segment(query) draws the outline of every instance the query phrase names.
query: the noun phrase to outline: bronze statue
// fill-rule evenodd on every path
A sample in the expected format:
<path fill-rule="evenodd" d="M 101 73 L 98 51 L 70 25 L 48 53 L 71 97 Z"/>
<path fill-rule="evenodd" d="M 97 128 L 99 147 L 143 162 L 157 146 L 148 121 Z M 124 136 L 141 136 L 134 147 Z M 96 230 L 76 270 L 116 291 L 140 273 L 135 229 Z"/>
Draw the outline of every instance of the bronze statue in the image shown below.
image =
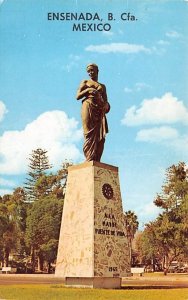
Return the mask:
<path fill-rule="evenodd" d="M 83 80 L 80 85 L 76 96 L 77 100 L 82 99 L 82 110 L 81 112 L 83 129 L 84 133 L 84 139 L 83 151 L 87 162 L 92 160 L 96 161 L 100 161 L 103 151 L 104 147 L 105 137 L 108 132 L 108 127 L 107 120 L 105 114 L 109 112 L 110 108 L 107 97 L 106 89 L 105 85 L 98 82 L 98 66 L 92 63 L 87 66 L 87 72 L 90 78 L 89 80 Z"/>

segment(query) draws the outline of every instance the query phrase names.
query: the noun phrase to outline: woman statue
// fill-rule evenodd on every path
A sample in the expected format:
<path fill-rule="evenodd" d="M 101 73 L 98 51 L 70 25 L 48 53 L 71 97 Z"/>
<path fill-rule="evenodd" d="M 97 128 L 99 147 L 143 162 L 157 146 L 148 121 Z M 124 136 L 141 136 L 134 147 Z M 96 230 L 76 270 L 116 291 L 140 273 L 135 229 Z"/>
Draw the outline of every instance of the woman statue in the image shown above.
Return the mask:
<path fill-rule="evenodd" d="M 98 66 L 92 63 L 87 66 L 87 72 L 90 78 L 89 80 L 83 80 L 80 85 L 76 96 L 77 100 L 82 99 L 82 109 L 81 113 L 84 136 L 84 140 L 83 151 L 87 161 L 100 161 L 103 152 L 106 133 L 108 133 L 108 126 L 105 114 L 109 112 L 110 108 L 107 98 L 106 89 L 105 85 L 98 82 Z"/>

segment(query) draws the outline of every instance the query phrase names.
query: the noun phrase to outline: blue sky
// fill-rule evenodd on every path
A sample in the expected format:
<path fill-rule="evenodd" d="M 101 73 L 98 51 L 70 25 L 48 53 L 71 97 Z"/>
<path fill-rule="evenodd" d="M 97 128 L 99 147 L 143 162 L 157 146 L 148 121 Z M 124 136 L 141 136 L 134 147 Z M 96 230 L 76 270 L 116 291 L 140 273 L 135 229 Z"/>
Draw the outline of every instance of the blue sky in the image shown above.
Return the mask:
<path fill-rule="evenodd" d="M 75 94 L 81 80 L 87 78 L 85 67 L 90 61 L 99 65 L 99 80 L 106 85 L 111 110 L 107 117 L 110 131 L 107 137 L 102 162 L 119 166 L 121 188 L 124 210 L 134 210 L 138 216 L 141 226 L 156 217 L 158 210 L 153 204 L 153 200 L 164 181 L 166 168 L 181 161 L 188 163 L 188 138 L 187 134 L 188 118 L 188 84 L 187 80 L 188 64 L 188 31 L 188 1 L 180 0 L 146 0 L 91 0 L 52 0 L 0 0 L 0 7 L 0 148 L 0 191 L 2 195 L 23 184 L 27 170 L 28 157 L 32 150 L 41 147 L 47 149 L 55 171 L 65 159 L 72 159 L 75 164 L 83 161 L 82 146 L 83 142 L 80 113 L 81 102 L 75 100 Z M 98 13 L 102 24 L 110 23 L 111 31 L 92 31 L 78 32 L 72 31 L 73 21 L 49 21 L 47 17 L 48 12 Z M 137 21 L 122 21 L 121 16 L 124 12 L 134 15 Z M 113 13 L 115 21 L 108 21 L 108 13 Z M 92 21 L 94 25 L 99 21 Z"/>

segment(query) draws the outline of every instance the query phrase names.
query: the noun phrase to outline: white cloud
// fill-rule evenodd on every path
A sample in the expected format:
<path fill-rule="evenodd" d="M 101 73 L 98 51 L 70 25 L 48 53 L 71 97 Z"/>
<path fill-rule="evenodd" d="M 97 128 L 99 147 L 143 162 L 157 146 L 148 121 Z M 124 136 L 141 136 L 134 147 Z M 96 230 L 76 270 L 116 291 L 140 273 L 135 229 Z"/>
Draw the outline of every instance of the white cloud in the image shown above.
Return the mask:
<path fill-rule="evenodd" d="M 78 127 L 78 122 L 74 118 L 70 118 L 62 111 L 50 111 L 42 114 L 35 120 L 27 125 L 23 131 L 6 131 L 0 138 L 0 155 L 1 159 L 0 164 L 0 172 L 3 174 L 20 174 L 26 172 L 28 163 L 27 159 L 32 150 L 40 147 L 48 150 L 48 153 L 50 161 L 56 168 L 59 167 L 63 160 L 68 159 L 77 160 L 81 158 L 81 154 L 76 145 L 76 143 L 82 138 L 82 131 Z"/>
<path fill-rule="evenodd" d="M 140 107 L 133 106 L 128 109 L 125 114 L 121 122 L 128 126 L 135 126 L 145 124 L 171 124 L 179 122 L 183 123 L 188 124 L 188 109 L 184 105 L 182 101 L 180 101 L 170 93 L 166 93 L 160 98 L 146 99 L 142 102 Z"/>
<path fill-rule="evenodd" d="M 153 202 L 150 202 L 142 206 L 138 207 L 137 211 L 140 218 L 150 217 L 150 220 L 155 217 L 157 216 L 160 211 L 160 209 L 159 208 L 155 206 Z"/>
<path fill-rule="evenodd" d="M 0 103 L 0 121 L 2 121 L 4 117 L 5 113 L 7 113 L 8 112 L 5 105 L 1 100 Z"/>
<path fill-rule="evenodd" d="M 140 130 L 137 134 L 136 139 L 137 141 L 154 143 L 161 144 L 166 147 L 170 148 L 175 152 L 180 153 L 183 158 L 184 156 L 184 160 L 188 160 L 188 134 L 181 134 L 174 128 L 167 126 L 163 126 L 161 127 L 157 127 L 146 129 Z"/>
<path fill-rule="evenodd" d="M 85 48 L 86 51 L 102 53 L 128 53 L 126 54 L 132 53 L 136 53 L 140 52 L 151 53 L 151 50 L 142 45 L 133 44 L 123 43 L 111 43 L 107 44 L 95 45 L 90 45 Z"/>
<path fill-rule="evenodd" d="M 166 35 L 167 37 L 172 38 L 177 38 L 181 37 L 181 34 L 176 31 L 172 30 L 166 33 Z"/>
<path fill-rule="evenodd" d="M 161 127 L 155 127 L 153 128 L 140 130 L 137 134 L 136 140 L 138 141 L 155 142 L 160 142 L 175 139 L 177 139 L 179 134 L 177 130 L 173 128 L 167 126 L 163 126 Z"/>

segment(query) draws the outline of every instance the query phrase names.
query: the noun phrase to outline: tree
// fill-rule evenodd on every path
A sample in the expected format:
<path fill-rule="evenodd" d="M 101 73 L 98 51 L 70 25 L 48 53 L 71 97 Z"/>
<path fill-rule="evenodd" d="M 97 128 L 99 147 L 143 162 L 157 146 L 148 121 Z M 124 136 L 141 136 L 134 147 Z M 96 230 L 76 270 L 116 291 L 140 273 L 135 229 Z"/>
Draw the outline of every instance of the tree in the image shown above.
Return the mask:
<path fill-rule="evenodd" d="M 22 255 L 32 255 L 33 270 L 35 270 L 35 258 L 39 258 L 41 270 L 43 265 L 43 261 L 48 262 L 48 269 L 50 272 L 50 265 L 55 260 L 57 253 L 57 249 L 62 212 L 68 171 L 67 169 L 72 163 L 65 161 L 62 165 L 61 169 L 55 174 L 46 174 L 46 172 L 50 167 L 45 151 L 41 149 L 33 150 L 33 155 L 30 159 L 31 163 L 30 173 L 30 179 L 27 192 L 23 188 L 19 187 L 14 190 L 13 194 L 0 197 L 0 260 L 2 264 L 9 265 L 9 254 L 15 253 Z M 38 201 L 27 202 L 28 199 L 37 199 Z"/>
<path fill-rule="evenodd" d="M 6 266 L 8 266 L 9 260 L 9 255 L 11 251 L 16 249 L 17 247 L 17 241 L 18 233 L 16 224 L 15 219 L 14 212 L 12 211 L 12 207 L 11 203 L 7 203 L 5 204 L 1 203 L 0 205 L 0 209 L 1 213 L 0 216 L 1 230 L 0 235 L 1 233 L 1 239 L 0 243 L 2 264 Z"/>
<path fill-rule="evenodd" d="M 17 244 L 17 252 L 21 255 L 22 255 L 28 252 L 25 241 L 25 237 L 26 223 L 27 213 L 30 206 L 30 204 L 26 202 L 26 195 L 24 189 L 20 187 L 16 188 L 11 196 L 11 208 L 13 213 L 12 218 L 13 216 L 16 225 L 17 231 L 17 239 L 18 237 Z"/>
<path fill-rule="evenodd" d="M 43 268 L 43 261 L 47 260 L 49 264 L 54 260 L 57 254 L 57 249 L 61 220 L 63 205 L 63 201 L 51 196 L 47 196 L 47 197 L 33 203 L 32 207 L 28 216 L 27 221 L 26 237 L 28 246 L 30 246 L 32 250 L 33 260 L 33 272 L 35 269 L 36 254 L 39 258 L 40 266 L 41 271 Z"/>
<path fill-rule="evenodd" d="M 8 227 L 8 220 L 6 216 L 4 214 L 6 210 L 6 208 L 4 204 L 0 203 L 0 260 L 4 266 L 4 243 L 3 238 L 4 238 L 3 236 L 6 231 Z"/>
<path fill-rule="evenodd" d="M 166 176 L 166 180 L 162 188 L 161 194 L 158 194 L 154 201 L 155 205 L 161 208 L 162 212 L 156 219 L 156 220 L 146 225 L 141 241 L 141 248 L 144 255 L 148 258 L 152 256 L 159 257 L 163 266 L 167 271 L 172 261 L 183 256 L 188 256 L 188 175 L 185 163 L 181 162 L 177 165 L 173 165 L 167 169 Z"/>
<path fill-rule="evenodd" d="M 139 255 L 139 258 L 142 263 L 146 266 L 152 266 L 152 270 L 155 271 L 156 265 L 161 266 L 164 255 L 163 251 L 163 247 L 160 244 L 158 239 L 156 227 L 160 225 L 157 222 L 156 220 L 145 225 L 144 231 L 140 233 L 140 234 L 136 241 L 136 248 Z M 160 230 L 160 226 L 158 229 Z"/>
<path fill-rule="evenodd" d="M 185 199 L 185 198 L 188 194 L 188 171 L 184 162 L 179 162 L 179 164 L 177 165 L 173 165 L 167 169 L 166 174 L 166 179 L 165 183 L 162 187 L 162 193 L 157 195 L 156 199 L 154 200 L 154 204 L 159 207 L 167 211 L 178 207 Z"/>
<path fill-rule="evenodd" d="M 161 229 L 158 233 L 158 240 L 162 243 L 163 247 L 164 257 L 164 263 L 167 271 L 172 261 L 177 258 L 184 253 L 188 253 L 188 187 L 188 171 L 184 162 L 179 162 L 178 165 L 173 165 L 167 169 L 166 175 L 166 179 L 165 183 L 162 187 L 162 192 L 153 202 L 164 211 L 158 218 L 157 221 Z"/>
<path fill-rule="evenodd" d="M 34 189 L 36 190 L 39 196 L 38 200 L 33 203 L 28 215 L 27 220 L 27 226 L 26 233 L 27 245 L 31 247 L 33 270 L 35 270 L 36 255 L 39 260 L 40 270 L 44 269 L 43 268 L 43 262 L 46 261 L 48 262 L 48 269 L 50 269 L 50 264 L 55 258 L 57 253 L 57 249 L 59 234 L 63 204 L 67 179 L 68 170 L 68 166 L 73 164 L 67 161 L 66 161 L 62 164 L 62 168 L 55 175 L 51 174 L 47 175 L 45 174 L 41 175 L 35 183 Z"/>
<path fill-rule="evenodd" d="M 24 189 L 20 188 L 15 189 L 12 195 L 4 195 L 1 200 L 0 207 L 0 244 L 1 260 L 7 267 L 9 263 L 9 256 L 12 251 L 16 251 L 20 254 L 23 254 L 25 250 L 24 234 L 25 230 L 26 214 L 26 207 Z"/>
<path fill-rule="evenodd" d="M 35 185 L 35 189 L 38 195 L 40 195 L 40 198 L 46 197 L 49 194 L 54 196 L 59 199 L 64 199 L 65 194 L 66 186 L 68 171 L 68 167 L 72 165 L 72 163 L 67 161 L 64 161 L 61 168 L 55 175 L 51 174 L 47 175 L 45 174 L 40 176 L 36 182 Z"/>
<path fill-rule="evenodd" d="M 41 245 L 41 250 L 45 259 L 46 260 L 48 264 L 48 268 L 47 272 L 50 273 L 51 271 L 51 263 L 54 262 L 57 256 L 58 242 L 58 241 L 59 240 L 51 238 L 53 239 L 49 239 L 49 241 L 45 244 Z"/>
<path fill-rule="evenodd" d="M 132 242 L 134 238 L 134 237 L 139 225 L 139 223 L 137 219 L 137 217 L 135 213 L 129 210 L 130 211 L 124 212 L 124 218 L 125 224 L 127 235 L 129 245 L 130 253 L 130 261 L 132 265 Z"/>
<path fill-rule="evenodd" d="M 30 202 L 39 199 L 41 191 L 36 187 L 36 183 L 40 178 L 46 174 L 46 170 L 50 169 L 51 167 L 48 160 L 47 151 L 43 149 L 39 148 L 37 149 L 32 151 L 32 152 L 29 159 L 30 163 L 29 164 L 29 173 L 28 171 L 29 178 L 25 179 L 28 181 L 25 184 L 25 188 L 27 196 L 27 200 Z M 45 190 L 46 194 L 50 191 L 47 189 Z"/>

